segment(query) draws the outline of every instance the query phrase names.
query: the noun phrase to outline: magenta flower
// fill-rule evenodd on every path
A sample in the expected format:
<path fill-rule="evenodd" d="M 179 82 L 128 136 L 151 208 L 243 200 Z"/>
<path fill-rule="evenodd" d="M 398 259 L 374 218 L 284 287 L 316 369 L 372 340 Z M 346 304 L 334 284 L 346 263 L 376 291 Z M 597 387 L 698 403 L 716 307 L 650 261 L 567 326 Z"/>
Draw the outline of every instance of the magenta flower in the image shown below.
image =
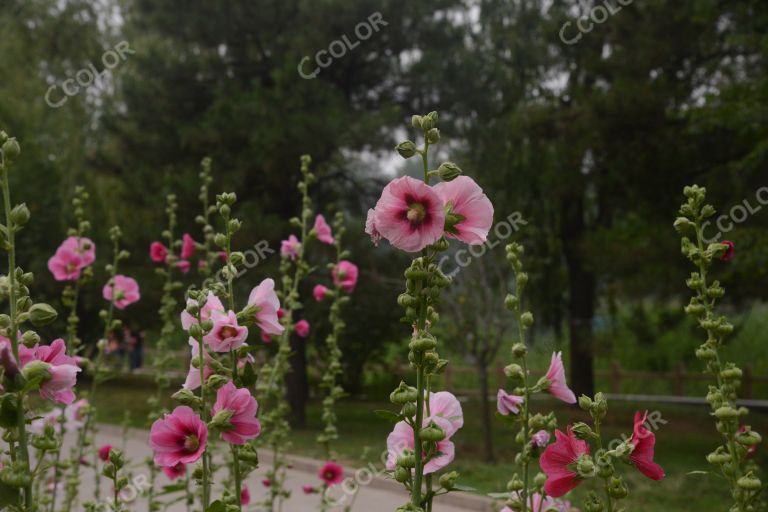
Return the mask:
<path fill-rule="evenodd" d="M 642 474 L 651 479 L 657 481 L 663 479 L 665 475 L 663 468 L 653 461 L 654 455 L 655 439 L 655 435 L 644 426 L 649 411 L 645 411 L 642 415 L 639 411 L 635 413 L 633 434 L 631 442 L 634 448 L 630 456 L 630 461 Z"/>
<path fill-rule="evenodd" d="M 172 481 L 182 477 L 186 475 L 187 471 L 186 465 L 182 463 L 179 463 L 173 466 L 163 466 L 162 469 L 163 473 Z"/>
<path fill-rule="evenodd" d="M 386 467 L 389 470 L 395 470 L 397 459 L 405 449 L 413 450 L 415 446 L 413 428 L 404 421 L 401 421 L 396 424 L 393 430 L 387 438 L 387 448 L 388 452 L 387 456 Z M 424 467 L 424 474 L 430 474 L 440 470 L 448 465 L 454 460 L 455 454 L 455 445 L 447 438 L 437 443 L 437 453 L 427 461 Z M 436 415 L 429 420 L 433 422 L 445 432 L 449 432 L 452 427 L 449 421 Z"/>
<path fill-rule="evenodd" d="M 319 241 L 329 245 L 334 245 L 335 241 L 333 237 L 331 227 L 327 223 L 324 218 L 323 214 L 318 214 L 315 219 L 314 225 L 313 229 Z"/>
<path fill-rule="evenodd" d="M 531 440 L 532 444 L 540 448 L 546 447 L 549 442 L 551 437 L 548 431 L 544 430 L 540 430 L 533 434 Z"/>
<path fill-rule="evenodd" d="M 288 239 L 281 242 L 281 254 L 283 257 L 287 257 L 294 261 L 298 257 L 301 246 L 301 244 L 295 235 L 291 234 Z"/>
<path fill-rule="evenodd" d="M 517 415 L 520 411 L 520 407 L 524 402 L 524 397 L 515 395 L 508 394 L 505 390 L 499 388 L 497 395 L 497 409 L 500 414 L 506 416 L 510 414 Z"/>
<path fill-rule="evenodd" d="M 307 495 L 316 493 L 318 491 L 317 490 L 314 486 L 310 485 L 303 485 L 302 487 L 302 491 Z"/>
<path fill-rule="evenodd" d="M 431 416 L 424 421 L 427 425 L 430 419 L 437 417 L 444 419 L 448 422 L 449 428 L 445 429 L 446 435 L 449 438 L 457 431 L 462 428 L 464 423 L 462 407 L 458 399 L 452 393 L 445 391 L 430 393 L 429 398 L 429 411 Z"/>
<path fill-rule="evenodd" d="M 111 302 L 114 301 L 114 306 L 121 310 L 130 305 L 136 302 L 140 299 L 140 292 L 138 283 L 133 278 L 118 274 L 107 284 L 103 287 L 103 298 Z"/>
<path fill-rule="evenodd" d="M 544 488 L 546 494 L 556 498 L 564 495 L 574 489 L 583 481 L 573 469 L 581 455 L 589 454 L 589 446 L 586 442 L 575 437 L 569 425 L 567 435 L 559 430 L 555 430 L 556 441 L 545 449 L 540 458 L 540 465 L 543 472 L 548 476 Z"/>
<path fill-rule="evenodd" d="M 490 201 L 479 186 L 472 178 L 465 176 L 460 176 L 451 181 L 438 183 L 434 188 L 448 210 L 446 230 L 447 235 L 471 245 L 478 245 L 485 242 L 493 221 L 493 207 Z"/>
<path fill-rule="evenodd" d="M 332 277 L 335 285 L 341 287 L 345 292 L 349 293 L 353 292 L 357 282 L 359 273 L 358 268 L 355 264 L 345 260 L 341 260 L 332 270 Z"/>
<path fill-rule="evenodd" d="M 39 361 L 47 364 L 48 378 L 41 383 L 39 393 L 45 399 L 67 405 L 72 403 L 76 398 L 73 389 L 76 383 L 77 375 L 81 370 L 77 365 L 75 358 L 66 355 L 66 345 L 62 339 L 56 339 L 49 345 L 36 346 L 32 348 L 28 348 L 23 345 L 19 345 L 19 357 L 22 368 L 32 361 Z"/>
<path fill-rule="evenodd" d="M 62 242 L 58 250 L 64 250 L 78 254 L 80 256 L 82 263 L 82 268 L 92 265 L 95 261 L 96 257 L 95 250 L 95 245 L 91 239 L 84 237 L 70 236 Z"/>
<path fill-rule="evenodd" d="M 249 504 L 251 500 L 250 493 L 248 487 L 244 484 L 242 490 L 241 488 L 241 493 L 240 500 L 241 506 L 244 506 Z"/>
<path fill-rule="evenodd" d="M 176 267 L 184 274 L 188 273 L 191 267 L 191 263 L 187 260 L 181 260 L 177 262 L 176 263 Z"/>
<path fill-rule="evenodd" d="M 725 252 L 721 255 L 720 259 L 724 261 L 728 261 L 732 259 L 735 255 L 735 243 L 729 240 L 725 240 L 720 243 L 727 246 Z"/>
<path fill-rule="evenodd" d="M 319 471 L 318 475 L 323 482 L 329 487 L 336 485 L 342 482 L 344 477 L 344 471 L 342 466 L 335 462 L 329 461 L 324 464 Z"/>
<path fill-rule="evenodd" d="M 257 308 L 256 317 L 256 323 L 262 331 L 268 334 L 279 335 L 284 331 L 284 327 L 279 323 L 278 311 L 280 308 L 279 300 L 274 290 L 274 282 L 271 278 L 267 278 L 251 291 L 248 301 L 248 306 L 254 306 Z"/>
<path fill-rule="evenodd" d="M 305 338 L 309 335 L 310 329 L 310 325 L 308 321 L 303 319 L 296 322 L 295 326 L 295 330 L 298 336 Z"/>
<path fill-rule="evenodd" d="M 182 245 L 180 253 L 180 258 L 184 260 L 188 260 L 194 255 L 196 248 L 196 244 L 194 239 L 188 233 L 184 233 L 182 239 Z"/>
<path fill-rule="evenodd" d="M 546 377 L 549 382 L 548 392 L 561 401 L 571 404 L 576 403 L 576 398 L 573 392 L 567 386 L 564 366 L 562 360 L 562 352 L 554 352 L 551 359 L 551 363 L 547 373 Z"/>
<path fill-rule="evenodd" d="M 442 201 L 433 188 L 419 180 L 406 176 L 394 180 L 385 187 L 376 205 L 373 223 L 377 232 L 394 246 L 406 252 L 417 252 L 438 241 L 443 234 L 445 221 L 445 214 Z"/>
<path fill-rule="evenodd" d="M 328 292 L 328 288 L 318 283 L 313 289 L 312 293 L 314 298 L 318 302 L 322 302 L 326 296 Z"/>
<path fill-rule="evenodd" d="M 211 292 L 209 291 L 204 305 L 200 309 L 200 315 L 203 321 L 210 319 L 213 312 L 224 312 L 224 307 L 219 298 Z M 186 309 L 181 312 L 181 325 L 184 330 L 188 330 L 191 325 L 197 323 L 197 318 L 189 314 Z M 187 301 L 187 305 L 194 303 L 191 299 Z"/>
<path fill-rule="evenodd" d="M 48 261 L 48 268 L 57 281 L 71 281 L 79 279 L 81 273 L 81 269 L 84 267 L 82 259 L 77 253 L 67 250 L 59 249 Z"/>
<path fill-rule="evenodd" d="M 369 235 L 373 244 L 377 247 L 382 237 L 377 228 L 376 227 L 376 213 L 374 209 L 368 209 L 365 227 L 365 233 Z"/>
<path fill-rule="evenodd" d="M 249 440 L 258 437 L 261 431 L 261 426 L 256 416 L 259 404 L 246 388 L 238 389 L 231 380 L 217 391 L 217 398 L 212 410 L 214 416 L 222 411 L 229 411 L 233 414 L 229 420 L 229 428 L 221 432 L 221 437 L 230 444 L 242 445 Z"/>
<path fill-rule="evenodd" d="M 205 450 L 208 433 L 208 428 L 199 416 L 195 414 L 189 406 L 177 406 L 171 414 L 167 414 L 161 419 L 156 420 L 151 427 L 150 438 L 150 445 L 154 453 L 154 462 L 160 466 L 175 466 L 180 463 L 187 464 L 194 463 L 201 457 Z"/>
<path fill-rule="evenodd" d="M 161 263 L 165 262 L 168 254 L 168 250 L 164 244 L 158 241 L 153 241 L 150 246 L 150 257 L 153 262 L 157 263 Z"/>
<path fill-rule="evenodd" d="M 109 456 L 112 449 L 112 445 L 106 444 L 101 446 L 98 450 L 98 458 L 105 462 L 109 460 Z"/>
<path fill-rule="evenodd" d="M 211 316 L 213 323 L 213 327 L 211 331 L 202 338 L 214 352 L 229 352 L 245 344 L 248 333 L 248 329 L 238 324 L 236 313 L 232 311 L 226 313 L 214 311 Z"/>

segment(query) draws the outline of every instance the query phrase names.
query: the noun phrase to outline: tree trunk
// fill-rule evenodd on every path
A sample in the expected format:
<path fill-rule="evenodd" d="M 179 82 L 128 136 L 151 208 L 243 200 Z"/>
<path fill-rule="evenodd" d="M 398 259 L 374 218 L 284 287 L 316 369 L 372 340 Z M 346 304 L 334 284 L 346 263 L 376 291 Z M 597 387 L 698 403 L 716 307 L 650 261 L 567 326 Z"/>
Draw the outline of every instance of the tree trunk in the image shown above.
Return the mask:
<path fill-rule="evenodd" d="M 480 402 L 484 436 L 484 449 L 486 462 L 494 462 L 494 455 L 492 435 L 492 414 L 489 402 L 489 377 L 488 366 L 482 358 L 478 358 L 477 367 L 479 378 L 480 398 Z"/>
<path fill-rule="evenodd" d="M 293 427 L 300 428 L 306 426 L 306 407 L 309 397 L 309 392 L 307 371 L 306 344 L 305 340 L 301 339 L 297 336 L 291 336 L 290 344 L 292 353 L 289 359 L 290 370 L 286 377 L 286 384 L 287 400 L 291 408 L 290 422 Z"/>
<path fill-rule="evenodd" d="M 596 280 L 594 272 L 590 267 L 583 249 L 583 243 L 587 229 L 585 224 L 583 198 L 581 196 L 565 203 L 564 209 L 562 238 L 563 248 L 568 269 L 569 289 L 568 309 L 569 313 L 569 327 L 571 356 L 570 367 L 570 386 L 578 397 L 583 394 L 594 396 L 594 359 L 592 322 L 595 310 L 596 292 Z"/>

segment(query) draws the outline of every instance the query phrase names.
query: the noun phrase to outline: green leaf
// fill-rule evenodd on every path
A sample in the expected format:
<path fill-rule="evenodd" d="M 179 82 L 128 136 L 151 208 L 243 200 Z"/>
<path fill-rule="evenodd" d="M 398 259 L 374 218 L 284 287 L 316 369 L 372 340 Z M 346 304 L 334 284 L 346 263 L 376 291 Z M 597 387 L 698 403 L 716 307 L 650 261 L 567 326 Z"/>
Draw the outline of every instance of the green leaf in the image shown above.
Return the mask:
<path fill-rule="evenodd" d="M 20 489 L 12 487 L 2 483 L 0 483 L 0 511 L 6 507 L 11 506 L 18 506 L 21 500 L 21 496 Z"/>
<path fill-rule="evenodd" d="M 396 423 L 402 420 L 402 418 L 400 415 L 395 413 L 388 410 L 375 410 L 374 413 L 380 417 Z"/>
<path fill-rule="evenodd" d="M 477 492 L 477 489 L 468 486 L 457 484 L 453 486 L 452 490 L 454 490 L 464 492 Z M 508 497 L 508 493 L 507 495 L 504 497 Z"/>
<path fill-rule="evenodd" d="M 219 500 L 217 500 L 210 504 L 205 510 L 205 512 L 224 512 L 226 511 L 226 507 L 224 503 Z"/>
<path fill-rule="evenodd" d="M 7 429 L 12 428 L 17 424 L 18 418 L 18 410 L 15 399 L 12 395 L 6 395 L 0 403 L 0 426 Z"/>

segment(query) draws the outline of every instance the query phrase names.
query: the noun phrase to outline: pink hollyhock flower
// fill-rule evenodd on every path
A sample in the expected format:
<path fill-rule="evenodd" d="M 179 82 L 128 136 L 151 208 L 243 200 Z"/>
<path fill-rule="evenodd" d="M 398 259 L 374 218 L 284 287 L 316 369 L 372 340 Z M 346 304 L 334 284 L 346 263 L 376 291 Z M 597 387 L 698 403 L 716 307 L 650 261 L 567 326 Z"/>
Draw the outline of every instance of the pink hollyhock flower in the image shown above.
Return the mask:
<path fill-rule="evenodd" d="M 223 261 L 222 262 L 226 263 L 228 258 L 227 259 L 227 255 L 226 251 L 219 251 L 218 254 L 219 258 Z"/>
<path fill-rule="evenodd" d="M 196 244 L 194 239 L 188 233 L 184 233 L 182 239 L 182 245 L 180 253 L 180 258 L 184 260 L 188 260 L 194 255 L 196 248 Z"/>
<path fill-rule="evenodd" d="M 203 321 L 210 319 L 213 312 L 224 312 L 224 307 L 220 300 L 216 295 L 209 291 L 204 305 L 200 309 L 200 315 Z M 198 323 L 196 317 L 189 314 L 186 309 L 181 312 L 181 325 L 184 330 L 188 330 L 191 325 Z M 187 301 L 187 305 L 193 304 L 195 302 L 191 299 Z"/>
<path fill-rule="evenodd" d="M 510 414 L 518 414 L 520 411 L 520 407 L 524 402 L 524 397 L 515 395 L 508 394 L 505 390 L 499 388 L 497 395 L 497 409 L 500 414 L 506 416 Z"/>
<path fill-rule="evenodd" d="M 376 213 L 374 209 L 368 209 L 367 216 L 365 228 L 365 233 L 370 236 L 373 244 L 377 247 L 382 237 L 376 227 Z"/>
<path fill-rule="evenodd" d="M 344 472 L 342 466 L 335 462 L 329 461 L 324 464 L 319 471 L 318 475 L 325 484 L 330 487 L 338 484 L 342 482 L 344 477 Z"/>
<path fill-rule="evenodd" d="M 721 243 L 727 246 L 725 252 L 721 255 L 720 259 L 724 261 L 728 261 L 732 259 L 735 255 L 735 246 L 734 242 L 727 240 L 723 240 Z"/>
<path fill-rule="evenodd" d="M 479 186 L 472 178 L 465 176 L 460 176 L 449 182 L 442 182 L 435 185 L 434 190 L 439 195 L 449 212 L 446 218 L 448 222 L 446 230 L 447 235 L 471 245 L 478 245 L 485 242 L 493 221 L 493 207 L 490 201 Z"/>
<path fill-rule="evenodd" d="M 546 377 L 550 384 L 547 390 L 551 394 L 556 398 L 566 403 L 574 404 L 577 400 L 574 394 L 568 387 L 566 383 L 565 371 L 562 359 L 562 352 L 554 352 L 551 359 L 551 363 L 547 373 Z"/>
<path fill-rule="evenodd" d="M 98 458 L 105 462 L 109 460 L 109 456 L 112 449 L 112 445 L 106 444 L 105 444 L 98 449 Z"/>
<path fill-rule="evenodd" d="M 302 491 L 307 495 L 316 493 L 317 492 L 316 488 L 310 485 L 303 485 L 302 487 Z"/>
<path fill-rule="evenodd" d="M 82 261 L 82 268 L 92 265 L 95 261 L 96 257 L 95 250 L 95 245 L 91 239 L 84 237 L 70 236 L 62 242 L 59 249 L 75 253 L 79 255 Z"/>
<path fill-rule="evenodd" d="M 77 365 L 76 359 L 66 355 L 66 345 L 62 339 L 56 339 L 49 345 L 36 346 L 30 349 L 22 345 L 19 346 L 19 356 L 22 368 L 32 361 L 38 361 L 48 364 L 49 378 L 43 381 L 40 386 L 39 393 L 45 399 L 67 405 L 72 403 L 76 398 L 73 389 L 76 383 L 77 375 L 81 370 Z"/>
<path fill-rule="evenodd" d="M 308 321 L 303 319 L 296 322 L 295 326 L 295 330 L 298 336 L 305 338 L 309 335 L 310 325 Z"/>
<path fill-rule="evenodd" d="M 335 241 L 333 237 L 331 227 L 327 223 L 324 218 L 323 214 L 318 214 L 315 219 L 314 226 L 313 228 L 317 237 L 320 242 L 330 245 L 334 245 Z"/>
<path fill-rule="evenodd" d="M 164 244 L 158 241 L 153 241 L 150 246 L 150 257 L 153 262 L 157 263 L 161 263 L 165 262 L 168 254 L 168 250 Z"/>
<path fill-rule="evenodd" d="M 425 420 L 425 424 L 429 424 L 429 420 L 438 417 L 448 421 L 449 428 L 445 430 L 448 439 L 457 431 L 462 428 L 464 423 L 462 407 L 459 401 L 452 393 L 445 391 L 440 392 L 430 393 L 429 398 L 429 411 L 431 416 Z"/>
<path fill-rule="evenodd" d="M 211 316 L 213 323 L 213 329 L 202 338 L 211 348 L 214 352 L 229 352 L 245 344 L 248 333 L 248 329 L 238 324 L 236 313 L 232 311 L 226 313 L 220 312 L 213 312 Z"/>
<path fill-rule="evenodd" d="M 262 331 L 269 334 L 278 335 L 284 331 L 284 327 L 280 324 L 278 313 L 280 306 L 279 300 L 274 290 L 274 282 L 272 278 L 267 278 L 251 291 L 248 300 L 248 305 L 253 306 L 257 308 L 256 317 L 256 324 L 260 327 Z"/>
<path fill-rule="evenodd" d="M 79 399 L 65 408 L 65 415 L 67 420 L 68 430 L 80 429 L 85 423 L 86 415 L 85 411 L 89 405 L 89 402 L 85 399 Z"/>
<path fill-rule="evenodd" d="M 103 289 L 103 296 L 105 300 L 114 301 L 114 306 L 121 310 L 130 305 L 136 302 L 140 299 L 140 292 L 138 283 L 132 278 L 119 274 L 114 277 L 113 283 L 106 284 Z"/>
<path fill-rule="evenodd" d="M 288 239 L 281 242 L 281 256 L 291 258 L 289 259 L 294 260 L 298 257 L 301 244 L 295 235 L 291 234 Z"/>
<path fill-rule="evenodd" d="M 201 383 L 201 376 L 199 368 L 195 368 L 193 364 L 199 357 L 199 345 L 198 341 L 190 337 L 188 341 L 191 346 L 191 358 L 189 370 L 183 388 L 190 390 L 194 390 L 200 387 Z M 212 357 L 206 352 L 204 356 L 203 378 L 207 380 L 214 372 L 210 364 L 212 361 Z"/>
<path fill-rule="evenodd" d="M 314 287 L 312 292 L 314 299 L 318 302 L 322 302 L 326 296 L 328 292 L 328 288 L 320 284 L 319 284 Z"/>
<path fill-rule="evenodd" d="M 404 421 L 396 423 L 393 430 L 387 438 L 387 455 L 386 468 L 393 471 L 396 467 L 396 461 L 405 449 L 413 450 L 415 446 L 413 428 Z M 424 474 L 429 474 L 441 470 L 452 462 L 455 456 L 455 445 L 447 438 L 437 443 L 437 452 L 431 459 L 427 461 L 424 467 Z M 445 432 L 451 431 L 450 421 L 438 416 L 427 419 L 433 422 Z M 425 425 L 430 424 L 425 421 Z"/>
<path fill-rule="evenodd" d="M 160 466 L 175 466 L 180 463 L 187 464 L 197 462 L 205 450 L 208 433 L 208 428 L 199 416 L 188 406 L 177 406 L 171 414 L 167 414 L 161 419 L 156 420 L 151 427 L 150 438 L 150 445 L 154 453 L 154 462 Z"/>
<path fill-rule="evenodd" d="M 241 491 L 240 501 L 242 506 L 248 505 L 250 503 L 251 499 L 248 487 L 244 484 L 243 487 Z"/>
<path fill-rule="evenodd" d="M 80 255 L 72 251 L 59 249 L 48 261 L 48 268 L 57 281 L 70 281 L 79 279 L 83 266 L 83 261 Z"/>
<path fill-rule="evenodd" d="M 394 180 L 385 187 L 375 207 L 375 229 L 394 246 L 406 252 L 417 252 L 434 243 L 444 234 L 445 214 L 442 201 L 433 188 L 419 180 L 406 176 Z"/>
<path fill-rule="evenodd" d="M 32 421 L 30 425 L 30 431 L 35 434 L 40 435 L 44 435 L 46 427 L 50 426 L 56 434 L 61 434 L 61 422 L 60 420 L 62 413 L 61 409 L 55 408 L 50 411 L 41 417 Z"/>
<path fill-rule="evenodd" d="M 545 492 L 549 495 L 556 498 L 564 495 L 579 485 L 583 481 L 576 472 L 571 469 L 582 455 L 589 454 L 589 446 L 586 442 L 575 437 L 569 425 L 567 435 L 559 430 L 555 430 L 556 441 L 545 449 L 540 458 L 540 465 L 543 472 L 548 476 L 544 488 Z"/>
<path fill-rule="evenodd" d="M 531 440 L 532 444 L 540 448 L 546 447 L 549 442 L 551 437 L 548 431 L 544 430 L 540 430 L 533 435 Z"/>
<path fill-rule="evenodd" d="M 180 463 L 173 466 L 166 466 L 162 467 L 163 473 L 172 481 L 182 477 L 186 475 L 187 471 L 186 464 Z"/>
<path fill-rule="evenodd" d="M 358 267 L 354 264 L 346 260 L 341 260 L 338 265 L 332 269 L 332 277 L 335 285 L 341 287 L 346 293 L 352 293 L 356 285 L 358 278 Z"/>
<path fill-rule="evenodd" d="M 651 479 L 657 481 L 663 479 L 665 475 L 663 468 L 653 461 L 655 442 L 655 435 L 644 426 L 649 411 L 645 411 L 642 415 L 639 411 L 635 413 L 633 435 L 630 441 L 634 448 L 630 456 L 630 461 L 642 474 Z"/>
<path fill-rule="evenodd" d="M 187 260 L 181 260 L 176 263 L 176 267 L 184 274 L 188 273 L 191 267 L 191 263 Z"/>
<path fill-rule="evenodd" d="M 212 410 L 214 416 L 222 411 L 230 411 L 232 415 L 229 421 L 230 428 L 222 432 L 221 437 L 230 444 L 242 445 L 249 440 L 258 437 L 261 431 L 261 426 L 256 416 L 259 404 L 246 388 L 238 389 L 231 380 L 217 391 L 217 398 Z"/>

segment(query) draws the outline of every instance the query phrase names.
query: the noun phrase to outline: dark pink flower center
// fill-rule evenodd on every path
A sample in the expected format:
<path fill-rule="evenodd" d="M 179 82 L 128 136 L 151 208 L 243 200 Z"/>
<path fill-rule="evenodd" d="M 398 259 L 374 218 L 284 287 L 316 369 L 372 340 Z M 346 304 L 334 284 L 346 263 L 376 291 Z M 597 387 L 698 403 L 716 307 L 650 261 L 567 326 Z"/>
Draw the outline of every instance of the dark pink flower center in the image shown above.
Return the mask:
<path fill-rule="evenodd" d="M 219 333 L 221 338 L 224 339 L 232 338 L 237 336 L 238 332 L 237 331 L 234 327 L 230 326 L 225 326 L 220 329 Z"/>

